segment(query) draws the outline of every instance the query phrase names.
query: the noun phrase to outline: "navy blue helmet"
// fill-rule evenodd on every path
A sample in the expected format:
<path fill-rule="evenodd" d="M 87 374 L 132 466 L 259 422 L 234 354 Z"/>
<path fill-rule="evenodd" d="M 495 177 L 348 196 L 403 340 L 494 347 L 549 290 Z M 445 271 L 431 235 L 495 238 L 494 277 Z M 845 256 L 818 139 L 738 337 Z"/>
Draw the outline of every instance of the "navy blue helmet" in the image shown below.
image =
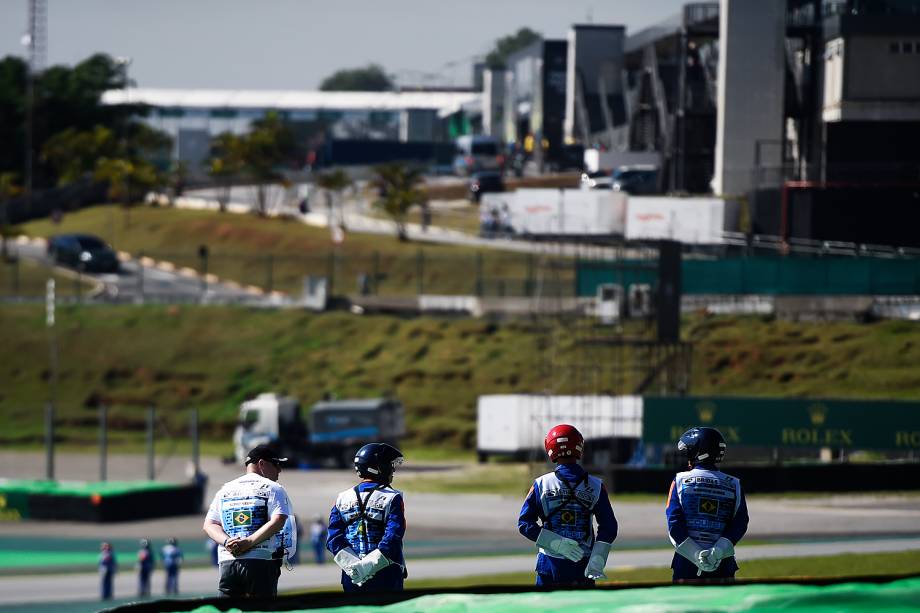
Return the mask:
<path fill-rule="evenodd" d="M 403 461 L 403 455 L 397 448 L 385 443 L 369 443 L 360 448 L 355 455 L 354 462 L 355 469 L 359 476 L 386 485 L 391 483 L 396 469 Z"/>
<path fill-rule="evenodd" d="M 678 441 L 678 450 L 684 453 L 687 460 L 691 466 L 701 463 L 720 463 L 725 455 L 726 445 L 724 438 L 720 432 L 714 428 L 708 427 L 694 427 L 684 433 Z"/>

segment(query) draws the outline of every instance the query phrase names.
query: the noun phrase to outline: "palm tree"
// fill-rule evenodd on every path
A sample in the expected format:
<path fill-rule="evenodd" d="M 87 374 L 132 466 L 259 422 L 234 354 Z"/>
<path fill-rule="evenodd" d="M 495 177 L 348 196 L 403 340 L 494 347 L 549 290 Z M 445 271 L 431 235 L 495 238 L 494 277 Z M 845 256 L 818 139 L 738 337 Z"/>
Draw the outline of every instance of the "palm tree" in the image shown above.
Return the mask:
<path fill-rule="evenodd" d="M 385 213 L 394 221 L 397 231 L 397 236 L 400 241 L 407 241 L 406 217 L 410 208 L 414 205 L 422 205 L 426 202 L 425 193 L 418 187 L 422 180 L 422 172 L 420 168 L 410 167 L 403 163 L 393 162 L 378 166 L 374 169 L 376 177 L 374 182 L 378 190 L 379 196 L 374 205 Z"/>

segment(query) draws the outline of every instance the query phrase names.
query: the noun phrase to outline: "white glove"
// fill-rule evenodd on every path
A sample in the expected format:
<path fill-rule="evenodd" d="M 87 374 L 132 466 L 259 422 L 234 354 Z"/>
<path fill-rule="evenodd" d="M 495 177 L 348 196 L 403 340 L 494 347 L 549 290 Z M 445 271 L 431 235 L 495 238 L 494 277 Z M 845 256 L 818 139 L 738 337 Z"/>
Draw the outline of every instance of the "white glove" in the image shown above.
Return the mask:
<path fill-rule="evenodd" d="M 541 531 L 537 539 L 536 544 L 551 553 L 556 555 L 553 557 L 563 557 L 568 559 L 573 562 L 577 562 L 584 557 L 584 552 L 578 542 L 572 539 L 557 534 L 544 528 Z"/>
<path fill-rule="evenodd" d="M 334 555 L 334 562 L 347 574 L 351 575 L 350 568 L 355 564 L 360 561 L 360 559 L 354 550 L 350 547 L 346 547 Z"/>
<path fill-rule="evenodd" d="M 354 583 L 358 586 L 362 585 L 372 578 L 377 572 L 390 565 L 390 561 L 385 557 L 379 549 L 375 549 L 350 567 L 346 572 Z"/>
<path fill-rule="evenodd" d="M 709 554 L 708 556 L 711 563 L 717 568 L 723 559 L 734 556 L 734 547 L 732 543 L 729 539 L 722 537 L 715 543 L 713 547 L 708 550 Z"/>
<path fill-rule="evenodd" d="M 700 572 L 712 572 L 718 567 L 718 562 L 714 563 L 711 559 L 711 551 L 703 549 L 689 537 L 676 547 L 677 553 L 691 562 L 696 566 Z"/>
<path fill-rule="evenodd" d="M 599 541 L 595 541 L 589 560 L 585 570 L 584 576 L 592 580 L 607 579 L 604 571 L 612 544 Z"/>

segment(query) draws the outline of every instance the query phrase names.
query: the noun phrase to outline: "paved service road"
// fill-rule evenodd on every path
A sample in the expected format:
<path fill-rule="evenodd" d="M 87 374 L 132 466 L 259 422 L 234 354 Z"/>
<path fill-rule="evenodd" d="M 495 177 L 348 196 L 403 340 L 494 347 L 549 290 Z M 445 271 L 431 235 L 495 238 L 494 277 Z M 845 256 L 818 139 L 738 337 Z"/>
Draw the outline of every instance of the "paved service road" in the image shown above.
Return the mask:
<path fill-rule="evenodd" d="M 262 304 L 281 300 L 280 296 L 266 296 L 259 290 L 241 287 L 235 283 L 221 282 L 215 278 L 199 276 L 195 270 L 188 268 L 177 268 L 169 262 L 156 262 L 146 257 L 140 260 L 132 259 L 122 260 L 121 273 L 80 273 L 80 277 L 95 285 L 87 294 L 87 298 L 112 302 L 134 303 L 142 300 L 215 303 L 232 302 L 257 303 Z M 19 241 L 14 246 L 19 256 L 52 266 L 43 241 Z M 77 276 L 77 271 L 59 266 L 55 268 L 62 274 Z"/>

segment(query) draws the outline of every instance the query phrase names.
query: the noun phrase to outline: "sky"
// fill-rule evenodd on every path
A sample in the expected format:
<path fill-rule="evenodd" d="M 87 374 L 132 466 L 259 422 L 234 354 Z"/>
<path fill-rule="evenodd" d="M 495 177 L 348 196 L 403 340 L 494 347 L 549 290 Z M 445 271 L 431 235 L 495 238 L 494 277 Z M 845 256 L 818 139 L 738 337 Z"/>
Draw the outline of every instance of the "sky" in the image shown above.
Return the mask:
<path fill-rule="evenodd" d="M 323 79 L 338 70 L 378 63 L 402 84 L 469 85 L 473 60 L 489 52 L 497 39 L 527 26 L 549 38 L 564 38 L 572 23 L 622 24 L 631 34 L 679 12 L 684 0 L 354 0 L 47 0 L 47 63 L 72 65 L 98 51 L 131 59 L 130 76 L 139 87 L 316 90 Z M 21 38 L 28 28 L 28 0 L 0 0 L 0 56 L 27 54 Z"/>

